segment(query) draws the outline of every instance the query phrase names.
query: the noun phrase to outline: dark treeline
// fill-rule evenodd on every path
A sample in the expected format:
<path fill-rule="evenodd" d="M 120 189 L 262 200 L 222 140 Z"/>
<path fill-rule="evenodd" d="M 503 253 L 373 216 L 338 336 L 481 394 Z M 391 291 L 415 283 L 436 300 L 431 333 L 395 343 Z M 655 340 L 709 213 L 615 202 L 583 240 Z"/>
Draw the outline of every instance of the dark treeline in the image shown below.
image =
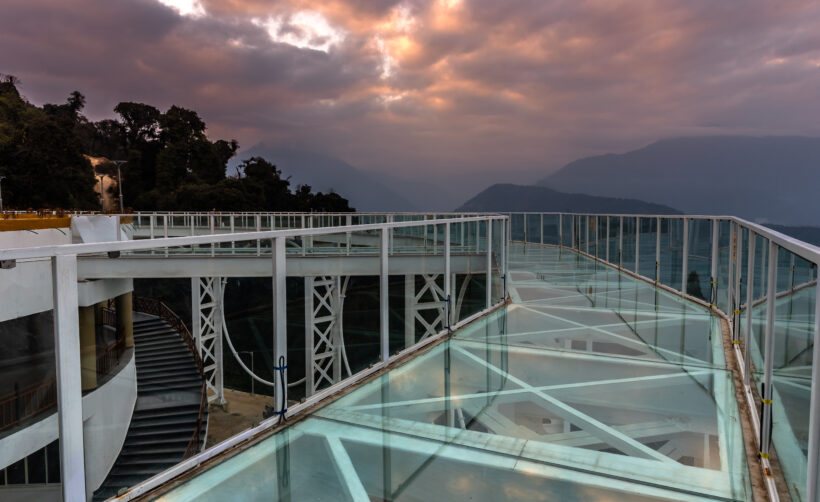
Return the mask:
<path fill-rule="evenodd" d="M 20 209 L 34 208 L 99 209 L 99 197 L 95 191 L 94 169 L 85 155 L 127 161 L 121 165 L 124 204 L 136 210 L 245 211 L 351 211 L 347 200 L 335 193 L 313 193 L 309 185 L 301 185 L 292 190 L 290 183 L 272 163 L 261 157 L 246 158 L 231 176 L 226 175 L 227 162 L 236 154 L 239 144 L 234 140 L 209 140 L 206 135 L 206 125 L 195 111 L 172 105 L 165 113 L 144 103 L 122 102 L 114 108 L 117 118 L 91 122 L 82 113 L 86 98 L 77 91 L 71 93 L 65 104 L 47 104 L 39 108 L 27 102 L 18 91 L 19 81 L 12 76 L 0 75 L 0 173 L 5 207 Z"/>

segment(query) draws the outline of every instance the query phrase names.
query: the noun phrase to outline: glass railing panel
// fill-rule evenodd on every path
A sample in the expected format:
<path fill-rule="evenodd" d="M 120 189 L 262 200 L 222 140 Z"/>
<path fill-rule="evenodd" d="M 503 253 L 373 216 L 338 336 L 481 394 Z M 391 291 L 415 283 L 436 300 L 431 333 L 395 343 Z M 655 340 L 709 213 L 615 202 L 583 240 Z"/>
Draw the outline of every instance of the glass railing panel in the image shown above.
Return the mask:
<path fill-rule="evenodd" d="M 491 285 L 491 293 L 490 298 L 491 304 L 496 304 L 505 300 L 504 294 L 505 280 L 504 276 L 505 272 L 505 261 L 506 243 L 507 241 L 504 230 L 505 226 L 503 220 L 492 220 L 491 224 L 490 263 Z M 541 226 L 539 217 L 539 227 Z"/>
<path fill-rule="evenodd" d="M 705 219 L 688 219 L 688 234 L 687 279 L 686 284 L 687 294 L 704 301 L 709 302 L 711 291 L 710 279 L 711 275 L 712 229 L 712 221 Z"/>
<path fill-rule="evenodd" d="M 514 241 L 523 242 L 525 237 L 525 230 L 526 226 L 525 219 L 525 214 L 521 213 L 512 213 L 510 216 L 510 239 Z"/>
<path fill-rule="evenodd" d="M 794 501 L 805 499 L 807 453 L 809 441 L 809 417 L 813 346 L 815 337 L 815 311 L 817 288 L 816 280 L 812 277 L 809 262 L 784 249 L 780 249 L 778 255 L 777 299 L 775 304 L 772 413 L 773 419 L 772 440 Z"/>
<path fill-rule="evenodd" d="M 543 214 L 543 227 L 542 225 L 543 241 L 544 244 L 557 245 L 559 244 L 559 215 L 555 214 Z"/>
<path fill-rule="evenodd" d="M 541 221 L 543 217 L 538 213 L 525 213 L 526 242 L 533 243 L 541 243 L 543 238 Z"/>
<path fill-rule="evenodd" d="M 682 283 L 683 249 L 683 220 L 680 218 L 661 218 L 660 241 L 661 248 L 660 257 L 659 277 L 661 283 L 676 290 L 680 290 Z"/>
<path fill-rule="evenodd" d="M 657 230 L 657 218 L 639 218 L 640 232 L 639 259 L 639 268 L 638 273 L 643 276 L 651 280 L 656 279 L 656 268 Z"/>
<path fill-rule="evenodd" d="M 716 304 L 719 309 L 727 313 L 731 311 L 729 307 L 729 296 L 730 278 L 735 270 L 730 271 L 730 267 L 734 266 L 732 259 L 734 244 L 730 228 L 732 223 L 727 220 L 719 220 L 717 283 L 716 294 Z"/>
<path fill-rule="evenodd" d="M 622 253 L 621 260 L 623 268 L 630 271 L 635 272 L 636 250 L 636 217 L 625 217 L 623 219 Z"/>

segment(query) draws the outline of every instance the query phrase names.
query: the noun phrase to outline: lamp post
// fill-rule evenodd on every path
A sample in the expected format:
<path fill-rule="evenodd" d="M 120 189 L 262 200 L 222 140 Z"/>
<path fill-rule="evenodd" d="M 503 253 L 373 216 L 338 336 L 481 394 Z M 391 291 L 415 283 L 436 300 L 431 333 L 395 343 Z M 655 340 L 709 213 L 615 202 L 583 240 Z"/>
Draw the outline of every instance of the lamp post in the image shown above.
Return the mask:
<path fill-rule="evenodd" d="M 104 198 L 103 177 L 105 177 L 101 174 L 100 176 L 99 174 L 100 192 L 101 213 L 105 213 Z"/>
<path fill-rule="evenodd" d="M 120 213 L 124 215 L 124 205 L 123 200 L 122 189 L 121 164 L 128 162 L 125 160 L 116 160 L 112 161 L 117 165 L 117 171 L 118 175 L 117 180 L 119 196 Z"/>
<path fill-rule="evenodd" d="M 6 176 L 0 176 L 0 212 L 3 212 L 3 208 L 2 189 L 2 180 L 6 178 Z"/>

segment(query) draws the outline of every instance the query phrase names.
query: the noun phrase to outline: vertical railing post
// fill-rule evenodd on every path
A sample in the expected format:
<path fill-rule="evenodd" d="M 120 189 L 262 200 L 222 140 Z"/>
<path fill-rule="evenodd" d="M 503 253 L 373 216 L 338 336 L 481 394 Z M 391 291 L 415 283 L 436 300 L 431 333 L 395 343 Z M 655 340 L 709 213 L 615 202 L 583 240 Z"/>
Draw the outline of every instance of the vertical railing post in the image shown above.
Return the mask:
<path fill-rule="evenodd" d="M 660 266 L 661 244 L 661 218 L 657 216 L 656 223 L 656 242 L 655 265 L 655 282 L 658 283 L 660 276 Z"/>
<path fill-rule="evenodd" d="M 815 295 L 814 328 L 813 339 L 811 385 L 810 400 L 807 476 L 806 500 L 813 502 L 818 501 L 818 470 L 820 470 L 820 431 L 820 304 L 820 290 L 815 284 Z M 820 263 L 816 263 L 817 268 L 820 269 Z"/>
<path fill-rule="evenodd" d="M 449 332 L 451 325 L 452 314 L 451 287 L 451 265 L 450 261 L 451 255 L 450 232 L 451 232 L 450 223 L 446 222 L 444 228 L 444 283 L 445 309 L 445 327 Z"/>
<path fill-rule="evenodd" d="M 639 262 L 640 254 L 639 244 L 640 246 L 640 226 L 641 218 L 636 216 L 635 221 L 636 238 L 635 241 L 635 268 L 634 272 L 640 276 Z"/>
<path fill-rule="evenodd" d="M 164 215 L 163 216 L 163 234 L 164 238 L 168 239 L 168 215 L 166 214 Z M 168 257 L 169 251 L 169 250 L 167 246 L 166 245 L 164 249 L 165 257 Z"/>
<path fill-rule="evenodd" d="M 259 232 L 261 231 L 261 215 L 257 214 L 255 217 L 255 221 L 256 231 Z M 257 256 L 261 256 L 261 240 L 257 239 Z"/>
<path fill-rule="evenodd" d="M 682 256 L 681 286 L 680 291 L 685 294 L 687 293 L 688 274 L 688 246 L 689 242 L 688 231 L 688 218 L 683 218 Z"/>
<path fill-rule="evenodd" d="M 491 242 L 492 231 L 491 220 L 486 220 L 486 237 L 487 243 L 486 264 L 487 268 L 486 273 L 486 308 L 489 309 L 492 304 L 491 291 L 492 293 L 492 247 Z"/>
<path fill-rule="evenodd" d="M 540 244 L 544 244 L 544 215 L 542 212 L 540 215 Z"/>
<path fill-rule="evenodd" d="M 380 346 L 381 360 L 385 365 L 389 358 L 389 282 L 388 267 L 389 229 L 383 227 L 380 232 L 380 267 L 379 271 L 380 277 L 380 286 L 379 290 L 380 306 L 379 312 L 380 316 Z"/>
<path fill-rule="evenodd" d="M 733 311 L 733 341 L 738 343 L 740 336 L 739 329 L 741 309 L 740 311 L 742 301 L 740 297 L 741 293 L 742 277 L 742 243 L 743 229 L 739 224 L 735 224 L 736 228 L 735 239 L 735 247 L 734 254 L 735 260 L 734 275 L 735 279 L 734 282 L 733 303 L 730 307 Z"/>
<path fill-rule="evenodd" d="M 212 213 L 210 216 L 209 223 L 210 233 L 212 236 L 215 232 L 215 225 L 214 216 Z M 215 245 L 212 241 L 211 246 L 211 257 L 215 256 Z"/>
<path fill-rule="evenodd" d="M 744 360 L 744 386 L 750 386 L 752 326 L 753 318 L 754 287 L 756 234 L 749 229 L 748 242 L 747 275 L 746 310 L 746 321 L 744 337 L 744 345 L 745 349 Z"/>
<path fill-rule="evenodd" d="M 558 215 L 558 232 L 559 248 L 564 246 L 563 245 L 563 236 L 562 219 L 562 215 L 560 212 Z"/>
<path fill-rule="evenodd" d="M 719 220 L 715 217 L 712 221 L 712 248 L 711 253 L 710 286 L 710 297 L 709 302 L 711 307 L 714 307 L 717 302 L 717 298 L 718 278 L 717 279 L 718 267 L 719 231 Z"/>
<path fill-rule="evenodd" d="M 570 240 L 571 238 L 570 247 L 572 249 L 576 249 L 576 237 L 575 239 L 576 229 L 575 221 L 576 217 L 574 213 L 570 215 L 571 219 L 571 231 Z M 580 251 L 580 247 L 578 247 L 577 250 Z"/>
<path fill-rule="evenodd" d="M 594 215 L 593 218 L 593 222 L 592 229 L 594 233 L 595 253 L 595 257 L 600 257 L 599 242 L 599 236 L 600 224 L 599 215 Z"/>
<path fill-rule="evenodd" d="M 586 214 L 586 222 L 585 231 L 584 236 L 585 234 L 585 250 L 586 254 L 589 254 L 589 243 L 590 239 L 589 238 L 590 220 L 590 216 Z"/>
<path fill-rule="evenodd" d="M 87 500 L 85 480 L 82 403 L 81 362 L 78 305 L 77 268 L 77 255 L 59 255 L 51 258 L 56 371 L 57 409 L 59 433 L 59 450 L 63 501 Z"/>
<path fill-rule="evenodd" d="M 235 233 L 235 219 L 234 214 L 230 214 L 230 233 L 233 234 Z M 231 240 L 231 254 L 235 254 L 235 241 Z"/>
<path fill-rule="evenodd" d="M 727 302 L 726 313 L 732 318 L 733 314 L 734 276 L 735 231 L 733 222 L 730 219 L 729 224 L 729 247 L 727 255 L 728 255 L 727 286 L 727 297 L 726 295 Z"/>
<path fill-rule="evenodd" d="M 351 241 L 352 235 L 350 231 L 346 232 L 346 254 L 349 255 L 351 250 Z M 345 218 L 345 225 L 349 227 L 350 226 L 352 225 L 352 216 L 348 214 Z"/>
<path fill-rule="evenodd" d="M 761 456 L 768 459 L 771 439 L 772 417 L 772 399 L 773 391 L 772 386 L 774 346 L 774 329 L 776 294 L 777 268 L 778 246 L 770 239 L 769 244 L 769 253 L 767 274 L 766 325 L 764 344 L 764 358 L 763 362 L 764 368 L 762 396 L 761 451 Z"/>
<path fill-rule="evenodd" d="M 609 244 L 610 236 L 610 216 L 605 216 L 606 220 L 606 237 L 605 241 L 606 245 L 605 256 L 606 262 L 609 263 L 610 261 L 610 254 L 609 250 L 610 246 Z"/>
<path fill-rule="evenodd" d="M 528 214 L 527 213 L 523 213 L 523 239 L 524 243 L 528 243 L 528 234 L 527 229 L 528 231 L 527 218 Z"/>
<path fill-rule="evenodd" d="M 622 269 L 623 267 L 622 259 L 623 257 L 623 216 L 620 216 L 619 227 L 618 255 L 618 267 Z"/>
<path fill-rule="evenodd" d="M 287 373 L 288 357 L 287 351 L 286 286 L 286 237 L 277 237 L 272 240 L 271 245 L 272 254 L 273 328 L 274 383 L 275 410 L 280 414 L 287 414 Z M 307 372 L 311 368 L 306 368 Z"/>

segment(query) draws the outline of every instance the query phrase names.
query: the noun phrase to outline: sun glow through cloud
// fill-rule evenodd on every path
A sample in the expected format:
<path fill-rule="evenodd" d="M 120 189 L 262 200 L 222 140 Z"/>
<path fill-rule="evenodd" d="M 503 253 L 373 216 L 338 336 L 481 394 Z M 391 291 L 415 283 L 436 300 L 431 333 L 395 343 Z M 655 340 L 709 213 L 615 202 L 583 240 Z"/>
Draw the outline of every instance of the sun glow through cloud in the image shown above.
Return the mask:
<path fill-rule="evenodd" d="M 289 16 L 280 15 L 275 17 L 261 18 L 255 18 L 251 21 L 256 25 L 264 28 L 273 42 L 286 44 L 303 49 L 310 49 L 328 53 L 332 47 L 342 42 L 345 38 L 344 30 L 333 27 L 321 13 L 313 11 L 299 11 Z"/>
<path fill-rule="evenodd" d="M 157 0 L 161 3 L 173 9 L 183 16 L 197 18 L 204 16 L 206 12 L 199 0 Z"/>

